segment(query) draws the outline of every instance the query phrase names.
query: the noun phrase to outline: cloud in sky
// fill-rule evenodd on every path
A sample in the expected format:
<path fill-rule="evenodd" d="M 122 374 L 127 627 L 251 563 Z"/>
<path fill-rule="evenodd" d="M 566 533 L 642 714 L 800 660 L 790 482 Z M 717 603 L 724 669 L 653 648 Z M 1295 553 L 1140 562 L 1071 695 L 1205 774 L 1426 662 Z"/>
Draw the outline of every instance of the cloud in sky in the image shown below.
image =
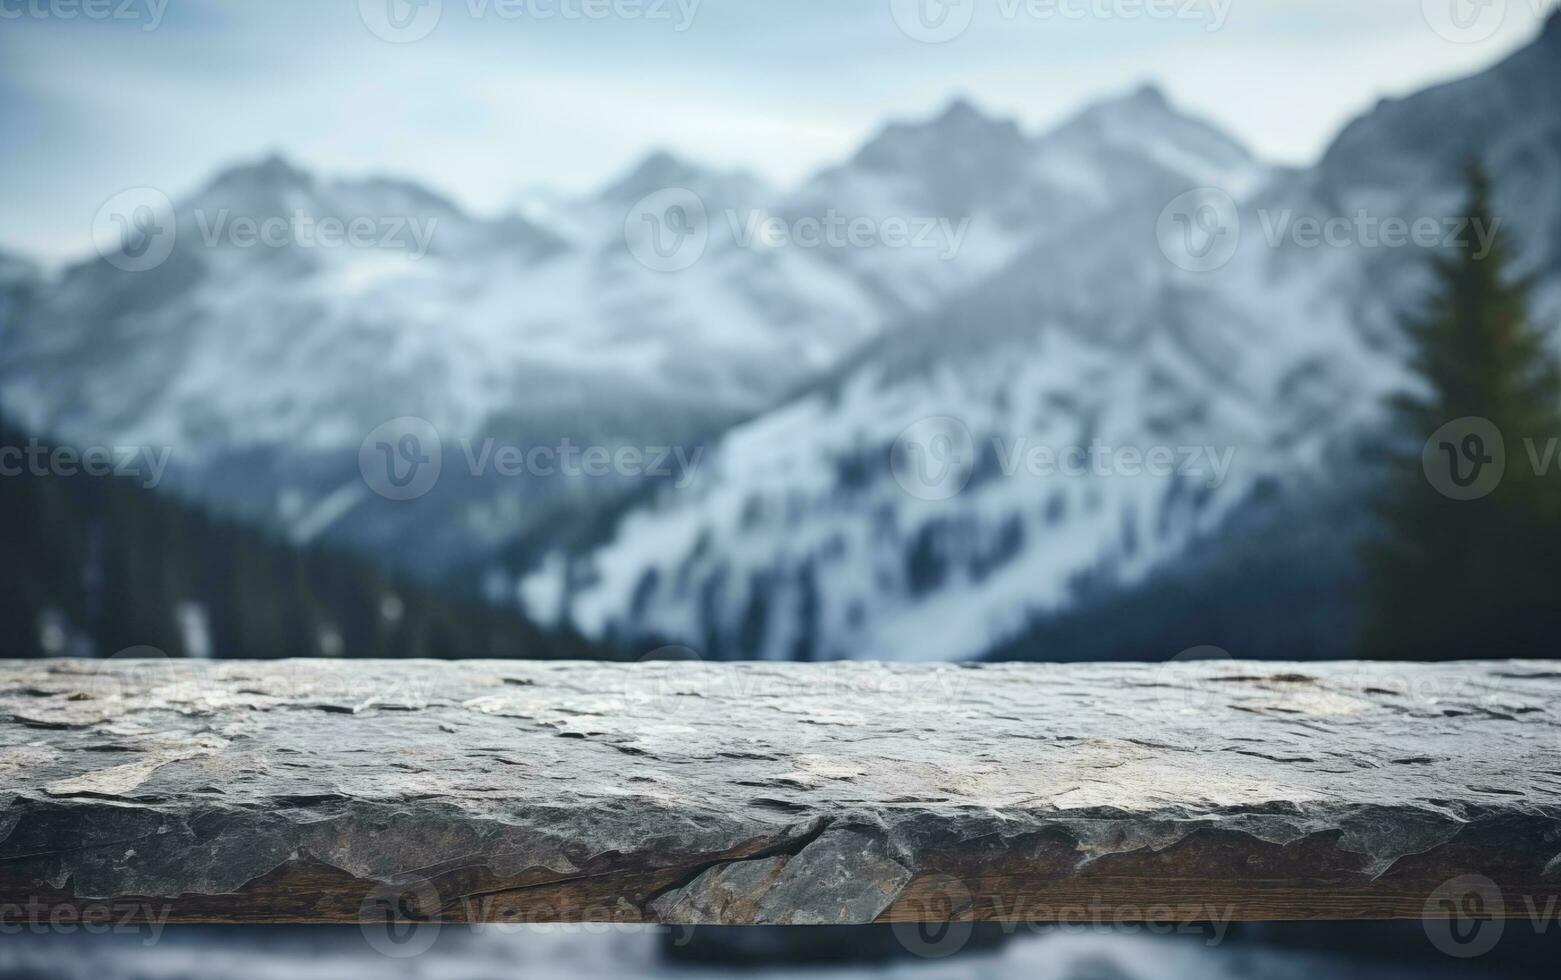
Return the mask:
<path fill-rule="evenodd" d="M 277 150 L 307 167 L 343 174 L 387 173 L 420 179 L 478 211 L 503 210 L 526 187 L 591 190 L 657 147 L 712 165 L 748 168 L 784 185 L 848 154 L 889 118 L 926 117 L 957 94 L 1036 131 L 1094 100 L 1153 79 L 1180 105 L 1224 126 L 1272 161 L 1309 163 L 1344 122 L 1377 100 L 1489 65 L 1533 35 L 1548 0 L 1496 0 L 1506 14 L 1492 36 L 1470 43 L 1451 42 L 1428 26 L 1427 8 L 1469 0 L 814 0 L 421 0 L 422 9 L 407 0 L 0 0 L 0 119 L 4 120 L 1 248 L 56 261 L 86 252 L 93 212 L 126 186 L 154 185 L 178 197 L 230 163 Z M 426 38 L 390 44 L 369 25 L 412 24 L 436 8 L 439 16 Z M 910 22 L 910 33 L 950 30 L 945 13 L 969 25 L 944 43 L 922 43 L 901 27 L 919 2 L 931 18 Z M 131 16 L 87 16 L 83 4 L 98 9 Z"/>

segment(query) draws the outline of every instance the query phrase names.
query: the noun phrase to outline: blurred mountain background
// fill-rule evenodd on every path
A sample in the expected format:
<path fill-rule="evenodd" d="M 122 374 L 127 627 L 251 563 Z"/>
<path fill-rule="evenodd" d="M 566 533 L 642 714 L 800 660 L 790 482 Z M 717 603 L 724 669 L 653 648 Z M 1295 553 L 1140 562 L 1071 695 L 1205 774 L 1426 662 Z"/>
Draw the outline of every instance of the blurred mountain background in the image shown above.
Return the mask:
<path fill-rule="evenodd" d="M 712 658 L 1144 659 L 1210 643 L 1249 657 L 1337 657 L 1352 654 L 1360 611 L 1361 539 L 1375 527 L 1365 500 L 1383 475 L 1369 446 L 1384 435 L 1386 396 L 1407 384 L 1408 347 L 1396 325 L 1433 284 L 1423 249 L 1267 241 L 1276 218 L 1457 215 L 1467 160 L 1482 159 L 1539 323 L 1556 323 L 1561 295 L 1561 17 L 1529 44 L 1486 72 L 1381 104 L 1346 127 L 1312 168 L 1272 166 L 1150 85 L 1098 103 L 1036 134 L 960 99 L 930 120 L 889 123 L 849 158 L 788 189 L 656 152 L 593 195 L 529 193 L 504 217 L 474 217 L 435 189 L 402 179 L 331 179 L 274 156 L 230 168 L 176 203 L 174 249 L 156 268 L 128 273 L 105 255 L 47 272 L 20 256 L 0 256 L 0 408 L 5 443 L 167 447 L 167 475 L 152 489 L 128 480 L 0 479 L 0 517 L 13 558 L 1 569 L 9 654 L 106 654 L 141 643 L 188 655 L 636 656 L 670 643 Z M 500 477 L 467 461 L 484 446 L 675 447 L 696 463 L 675 477 Z M 1206 450 L 1206 467 L 1172 476 L 1005 474 L 1009 448 L 1094 446 Z M 438 484 L 416 500 L 388 500 L 365 478 L 360 453 L 379 426 L 409 416 L 428 421 L 444 449 Z M 935 222 L 940 248 L 804 248 L 750 240 L 754 226 L 836 215 Z M 212 216 L 287 219 L 395 219 L 371 248 L 247 248 L 211 236 Z M 1216 269 L 1184 269 L 1155 228 L 1170 204 L 1197 187 L 1229 201 L 1240 242 Z M 635 257 L 633 209 L 672 188 L 703 206 L 708 243 L 688 268 L 664 272 Z M 905 435 L 928 423 L 954 426 L 953 495 L 906 485 Z"/>

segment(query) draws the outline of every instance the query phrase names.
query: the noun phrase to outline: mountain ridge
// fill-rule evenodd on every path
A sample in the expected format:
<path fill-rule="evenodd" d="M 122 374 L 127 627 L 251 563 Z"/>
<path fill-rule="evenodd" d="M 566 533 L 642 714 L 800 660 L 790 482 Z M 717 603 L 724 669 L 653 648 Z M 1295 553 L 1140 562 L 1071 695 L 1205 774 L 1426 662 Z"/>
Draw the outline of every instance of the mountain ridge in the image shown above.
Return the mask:
<path fill-rule="evenodd" d="M 1422 167 L 1426 174 L 1384 197 L 1372 168 L 1354 176 L 1338 161 L 1358 144 L 1389 160 L 1423 153 L 1424 139 L 1443 149 L 1446 100 L 1481 106 L 1506 214 L 1541 270 L 1556 270 L 1547 242 L 1561 240 L 1561 202 L 1540 190 L 1561 165 L 1561 142 L 1549 139 L 1559 115 L 1531 85 L 1535 71 L 1553 71 L 1549 36 L 1487 71 L 1367 114 L 1344 130 L 1316 168 L 1219 176 L 1244 235 L 1225 262 L 1211 270 L 1183 271 L 1172 248 L 1152 231 L 1198 172 L 1186 167 L 1145 182 L 1143 195 L 1115 194 L 1117 209 L 1064 222 L 940 306 L 910 316 L 791 401 L 730 431 L 708 456 L 701 483 L 682 495 L 665 490 L 621 518 L 600 548 L 576 560 L 563 587 L 540 571 L 522 579 L 521 597 L 564 594 L 565 620 L 595 638 L 632 649 L 647 642 L 686 642 L 706 656 L 914 659 L 978 656 L 1090 597 L 1122 592 L 1172 567 L 1190 547 L 1219 547 L 1223 528 L 1260 493 L 1301 500 L 1340 493 L 1341 447 L 1378 423 L 1382 396 L 1402 383 L 1391 323 L 1424 286 L 1423 254 L 1355 241 L 1345 248 L 1318 250 L 1264 237 L 1276 214 L 1347 216 L 1365 200 L 1379 216 L 1453 214 L 1462 162 L 1455 148 Z M 1128 477 L 1030 479 L 1004 470 L 1004 450 L 1025 439 L 1054 450 L 1093 445 L 1231 450 L 1233 462 L 1218 482 Z M 938 445 L 905 438 L 931 422 L 935 438 L 954 439 L 961 489 L 946 498 L 895 478 L 900 453 Z M 1199 137 L 1211 164 L 1225 163 L 1230 147 Z M 1133 93 L 1122 108 L 1157 110 L 1154 94 Z M 1070 133 L 1114 133 L 1087 119 Z M 1554 295 L 1561 278 L 1551 275 L 1540 292 Z M 1283 507 L 1268 533 L 1284 533 Z"/>
<path fill-rule="evenodd" d="M 546 209 L 483 218 L 414 180 L 322 177 L 273 154 L 227 168 L 175 205 L 179 240 L 164 264 L 128 273 L 101 257 L 0 295 L 13 310 L 0 360 L 0 399 L 33 427 L 75 439 L 177 446 L 169 490 L 289 534 L 354 548 L 435 577 L 477 567 L 491 596 L 620 647 L 676 639 L 715 657 L 974 657 L 1021 634 L 1037 619 L 1167 573 L 1193 548 L 1216 547 L 1231 517 L 1276 483 L 1288 494 L 1324 493 L 1335 441 L 1372 423 L 1377 396 L 1397 381 L 1390 320 L 1420 283 L 1411 253 L 1268 245 L 1261 234 L 1272 213 L 1344 215 L 1359 202 L 1428 214 L 1449 206 L 1451 151 L 1437 128 L 1475 105 L 1539 271 L 1561 258 L 1561 129 L 1535 84 L 1551 78 L 1554 63 L 1528 49 L 1486 73 L 1379 107 L 1344 129 L 1315 168 L 1277 169 L 1152 86 L 1133 87 L 1033 134 L 960 98 L 922 119 L 886 123 L 851 155 L 784 190 L 654 150 L 590 195 L 548 198 Z M 566 440 L 613 449 L 652 445 L 711 448 L 689 489 L 636 479 L 503 481 L 460 470 L 464 445 L 548 446 Z M 443 438 L 447 469 L 433 493 L 409 504 L 376 497 L 359 470 L 358 448 L 377 426 L 406 415 L 426 418 Z M 365 248 L 253 247 L 203 236 L 223 209 L 238 217 L 399 218 L 434 230 L 416 257 L 406 228 Z M 1163 477 L 1041 478 L 1022 472 L 1029 451 L 1093 446 L 1200 451 L 1204 471 Z M 1244 233 L 1222 267 L 1189 271 L 1156 228 L 1183 194 L 1200 186 L 1223 190 Z M 698 194 L 706 233 L 687 268 L 665 272 L 634 250 L 641 201 L 677 187 Z M 786 231 L 843 217 L 881 230 L 897 221 L 929 229 L 937 247 L 805 247 L 743 240 L 746 227 L 774 220 Z M 948 499 L 917 485 L 914 433 L 931 419 L 931 439 L 967 438 L 953 472 L 966 482 Z M 1552 20 L 1536 49 L 1546 55 L 1557 34 Z"/>
<path fill-rule="evenodd" d="M 922 201 L 896 177 L 843 165 L 851 186 L 774 191 L 743 172 L 718 172 L 658 150 L 592 195 L 557 203 L 554 219 L 539 224 L 518 213 L 478 218 L 424 184 L 395 177 L 326 177 L 272 152 L 228 166 L 173 204 L 176 235 L 166 260 L 147 271 L 123 271 L 105 256 L 69 264 L 56 280 L 23 293 L 0 364 L 0 396 L 16 418 L 65 438 L 178 446 L 171 478 L 179 492 L 264 524 L 379 552 L 396 552 L 413 508 L 387 512 L 356 477 L 356 445 L 379 423 L 402 416 L 426 417 L 447 438 L 491 436 L 528 443 L 569 437 L 612 445 L 680 442 L 762 410 L 826 370 L 905 315 L 928 310 L 1010 259 L 1036 230 L 1003 226 L 996 201 L 974 216 L 954 205 L 982 161 L 936 137 L 939 125 L 1006 133 L 1004 153 L 1034 145 L 1012 122 L 992 121 L 968 103 L 955 103 L 934 118 L 887 127 L 919 147 Z M 494 487 L 475 483 L 446 503 L 429 564 L 464 564 L 548 513 L 550 486 Z M 690 269 L 671 275 L 644 266 L 625 245 L 625 223 L 638 193 L 688 183 L 708 200 L 709 245 Z M 918 222 L 940 234 L 969 220 L 969 233 L 931 248 L 763 248 L 742 240 L 743 224 L 769 216 L 790 222 L 837 215 L 852 220 Z M 325 247 L 305 237 L 325 218 L 372 220 L 376 237 L 368 247 Z M 1071 188 L 1052 173 L 1023 174 L 1032 207 L 1066 207 Z M 239 238 L 244 221 L 281 233 L 279 248 Z"/>

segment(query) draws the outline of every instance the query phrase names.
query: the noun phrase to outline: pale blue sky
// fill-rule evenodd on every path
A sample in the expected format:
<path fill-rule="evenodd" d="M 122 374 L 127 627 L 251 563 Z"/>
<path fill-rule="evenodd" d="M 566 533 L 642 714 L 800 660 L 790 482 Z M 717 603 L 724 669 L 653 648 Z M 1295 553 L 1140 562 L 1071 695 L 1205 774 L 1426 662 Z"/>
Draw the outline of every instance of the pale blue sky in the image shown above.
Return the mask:
<path fill-rule="evenodd" d="M 951 0 L 976 4 L 969 28 L 947 43 L 921 44 L 898 29 L 889 0 L 667 0 L 666 18 L 587 20 L 562 15 L 587 0 L 529 0 L 543 16 L 498 17 L 493 0 L 445 0 L 433 33 L 411 44 L 390 44 L 371 33 L 354 0 L 87 0 L 132 5 L 133 21 L 60 17 L 82 0 L 0 0 L 0 216 L 0 247 L 54 262 L 89 250 L 90 222 L 100 203 L 127 186 L 156 186 L 178 198 L 222 166 L 276 150 L 309 168 L 341 174 L 387 173 L 417 178 L 479 212 L 500 211 L 529 186 L 588 191 L 659 146 L 709 165 L 750 168 L 783 185 L 850 153 L 888 118 L 925 117 L 959 94 L 1034 131 L 1090 102 L 1153 79 L 1176 102 L 1221 124 L 1269 160 L 1309 163 L 1344 122 L 1377 100 L 1488 66 L 1531 37 L 1551 0 L 1505 0 L 1505 19 L 1489 38 L 1455 44 L 1428 27 L 1426 9 L 1470 0 L 1173 0 L 1200 13 L 1195 18 L 1047 16 L 1047 10 L 1127 10 L 1126 0 L 1037 0 L 1039 14 L 1025 13 L 1024 0 Z"/>

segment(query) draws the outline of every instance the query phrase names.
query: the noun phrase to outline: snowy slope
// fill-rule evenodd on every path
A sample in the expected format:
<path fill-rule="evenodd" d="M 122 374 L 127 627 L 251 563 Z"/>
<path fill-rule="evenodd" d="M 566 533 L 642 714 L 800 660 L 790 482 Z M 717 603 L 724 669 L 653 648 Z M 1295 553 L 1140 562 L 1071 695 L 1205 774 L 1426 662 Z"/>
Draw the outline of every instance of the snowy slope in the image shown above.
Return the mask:
<path fill-rule="evenodd" d="M 1561 110 L 1549 95 L 1561 86 L 1561 32 L 1553 21 L 1543 38 L 1487 74 L 1380 107 L 1348 128 L 1316 169 L 1293 174 L 1264 171 L 1206 125 L 1179 117 L 1152 90 L 1095 110 L 1035 142 L 1030 159 L 1001 137 L 1006 173 L 1047 171 L 1076 208 L 1038 205 L 1049 230 L 987 279 L 897 328 L 811 392 L 727 433 L 690 490 L 665 489 L 624 517 L 594 555 L 550 563 L 521 583 L 521 598 L 536 616 L 562 610 L 586 634 L 630 646 L 670 640 L 690 644 L 706 656 L 921 658 L 973 657 L 1094 590 L 1127 587 L 1217 537 L 1223 519 L 1256 493 L 1326 494 L 1337 477 L 1330 450 L 1377 422 L 1382 395 L 1404 383 L 1392 323 L 1424 287 L 1424 249 L 1381 246 L 1361 235 L 1333 248 L 1271 231 L 1286 216 L 1455 216 L 1464 146 L 1448 144 L 1448 120 L 1463 120 L 1496 174 L 1502 216 L 1542 281 L 1542 308 L 1553 310 L 1561 277 Z M 1241 238 L 1227 262 L 1191 272 L 1164 209 L 1200 184 L 1221 189 Z M 1086 473 L 1032 464 L 1032 449 L 1060 458 L 1074 447 L 1089 453 Z M 982 188 L 995 213 L 1021 214 L 1001 179 Z M 1152 451 L 1177 460 L 1170 473 L 1146 473 Z M 915 160 L 916 142 L 903 139 L 889 162 Z M 1098 181 L 1098 210 L 1086 205 Z"/>
<path fill-rule="evenodd" d="M 633 479 L 497 481 L 447 467 L 435 492 L 409 507 L 374 498 L 357 472 L 358 446 L 382 422 L 410 415 L 431 421 L 451 457 L 462 440 L 519 445 L 687 445 L 816 381 L 888 328 L 932 311 L 1068 225 L 1105 212 L 1125 190 L 1169 179 L 1250 181 L 1262 172 L 1240 148 L 1204 125 L 1174 115 L 1151 89 L 1091 109 L 1061 131 L 1036 139 L 959 101 L 929 121 L 889 124 L 850 160 L 787 192 L 743 174 L 711 172 L 665 153 L 654 153 L 595 195 L 577 199 L 531 191 L 517 211 L 495 220 L 471 215 L 431 190 L 404 181 L 324 179 L 275 157 L 226 171 L 173 207 L 177 236 L 168 259 L 148 270 L 128 272 L 103 259 L 74 265 L 7 317 L 8 342 L 0 352 L 0 403 L 32 428 L 75 441 L 171 447 L 175 489 L 306 538 L 325 537 L 403 560 L 408 533 L 417 532 L 419 567 L 467 565 L 504 540 L 542 524 L 564 503 L 579 511 L 633 486 Z M 696 200 L 706 233 L 693 260 L 671 272 L 646 262 L 640 208 L 672 190 Z M 385 223 L 384 236 L 362 246 L 318 247 L 294 231 L 277 248 L 238 242 L 231 223 L 295 217 Z M 806 241 L 808 222 L 865 224 L 863 241 Z"/>
<path fill-rule="evenodd" d="M 713 173 L 659 152 L 587 199 L 531 196 L 525 215 L 478 219 L 428 189 L 395 180 L 328 180 L 274 158 L 231 169 L 174 206 L 177 234 L 171 256 L 150 270 L 127 272 L 105 260 L 82 262 L 6 317 L 7 344 L 0 352 L 0 403 L 34 429 L 72 440 L 171 447 L 177 489 L 303 536 L 327 535 L 401 559 L 410 527 L 420 535 L 419 565 L 460 565 L 541 520 L 562 497 L 610 497 L 631 480 L 495 482 L 455 473 L 415 507 L 391 507 L 372 497 L 357 474 L 357 448 L 376 425 L 413 415 L 431 421 L 451 454 L 461 439 L 519 445 L 680 445 L 760 409 L 832 367 L 907 309 L 931 306 L 1019 246 L 1013 234 L 967 235 L 969 253 L 938 257 L 939 280 L 925 285 L 926 249 L 857 248 L 863 267 L 836 259 L 837 248 L 773 247 L 747 234 L 752 222 L 796 212 L 795 197 L 745 175 Z M 639 202 L 673 188 L 695 195 L 708 217 L 708 244 L 689 267 L 670 272 L 646 266 L 631 246 Z M 362 247 L 317 247 L 294 232 L 278 248 L 235 241 L 232 222 L 286 218 L 393 221 L 395 234 Z M 894 201 L 893 179 L 864 173 L 851 197 L 829 198 L 830 209 L 861 218 L 886 201 L 906 219 L 921 213 Z M 895 264 L 898 251 L 920 252 L 915 262 Z"/>
<path fill-rule="evenodd" d="M 14 322 L 14 310 L 28 292 L 37 286 L 39 281 L 39 271 L 29 263 L 16 256 L 0 252 L 0 345 L 7 341 L 7 326 Z"/>

